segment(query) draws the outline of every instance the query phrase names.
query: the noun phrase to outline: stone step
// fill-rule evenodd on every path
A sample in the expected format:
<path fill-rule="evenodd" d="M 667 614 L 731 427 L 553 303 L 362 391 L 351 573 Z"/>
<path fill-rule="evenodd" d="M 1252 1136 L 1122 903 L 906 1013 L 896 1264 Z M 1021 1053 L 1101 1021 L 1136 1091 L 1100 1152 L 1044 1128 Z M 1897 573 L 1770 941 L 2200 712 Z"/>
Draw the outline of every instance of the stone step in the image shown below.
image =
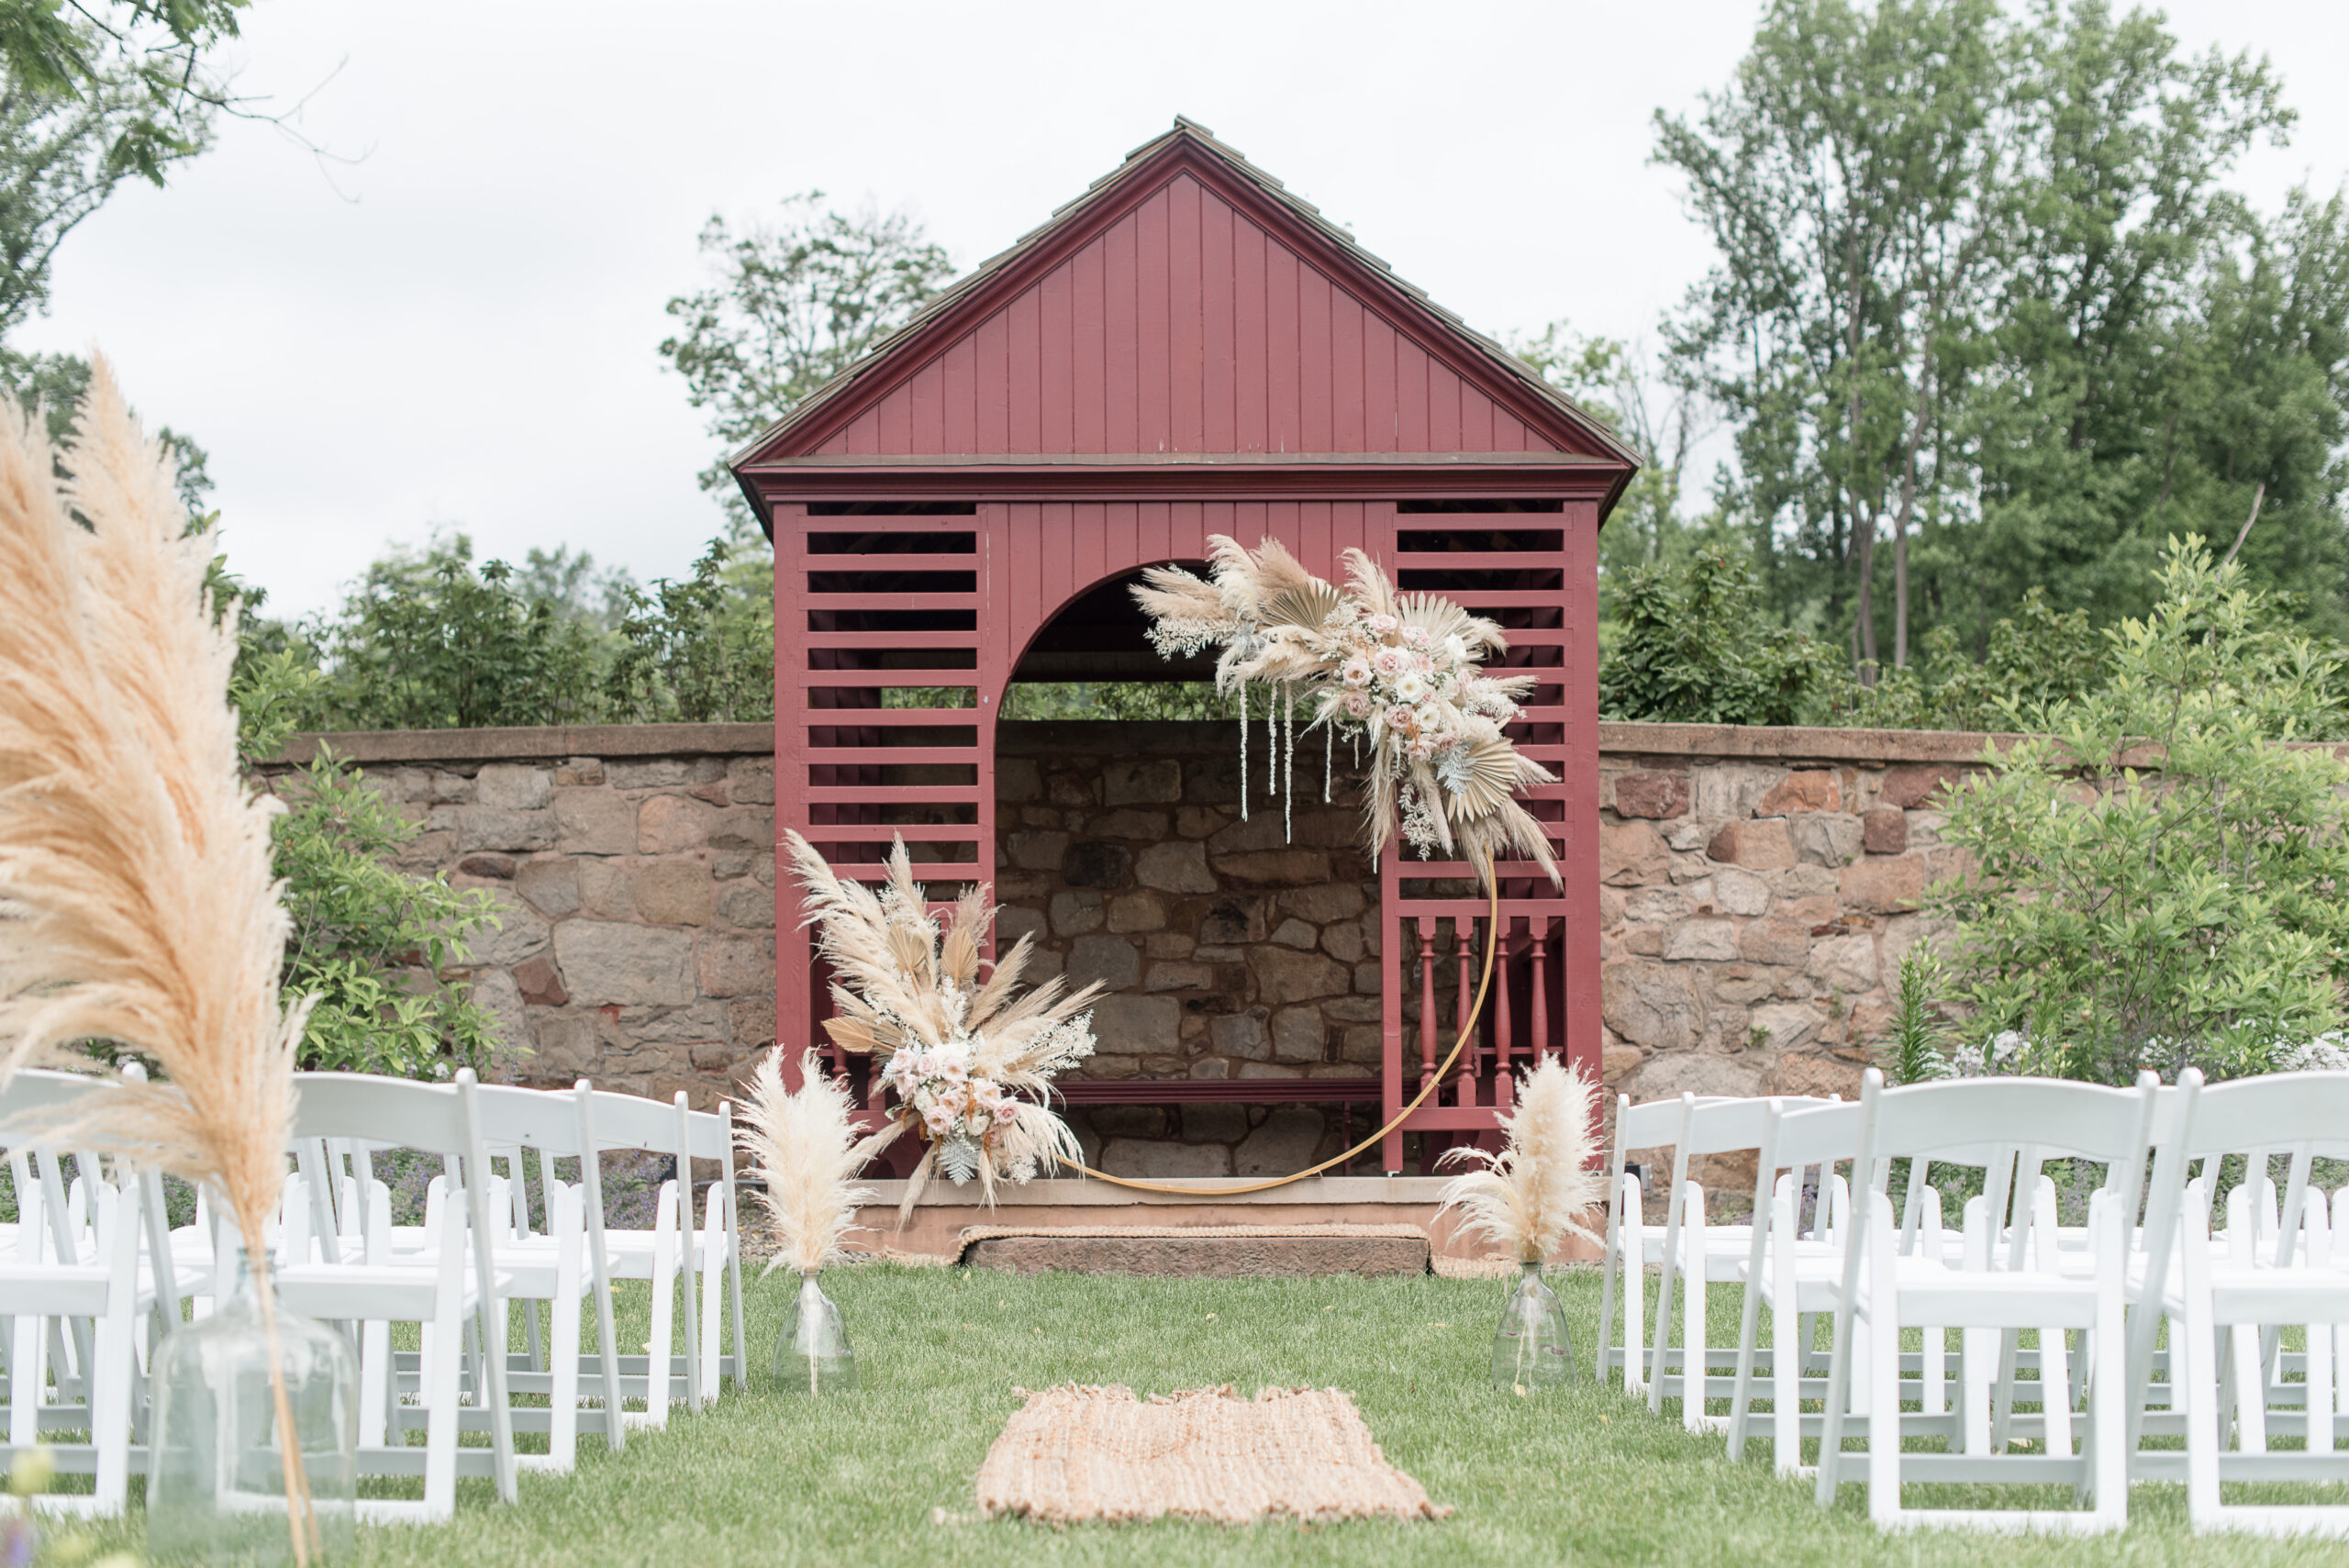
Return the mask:
<path fill-rule="evenodd" d="M 1408 1225 L 1299 1224 L 1243 1226 L 982 1226 L 963 1229 L 956 1261 L 964 1265 L 1025 1273 L 1055 1271 L 1084 1273 L 1221 1277 L 1345 1274 L 1419 1274 L 1431 1268 L 1431 1247 L 1424 1229 Z"/>

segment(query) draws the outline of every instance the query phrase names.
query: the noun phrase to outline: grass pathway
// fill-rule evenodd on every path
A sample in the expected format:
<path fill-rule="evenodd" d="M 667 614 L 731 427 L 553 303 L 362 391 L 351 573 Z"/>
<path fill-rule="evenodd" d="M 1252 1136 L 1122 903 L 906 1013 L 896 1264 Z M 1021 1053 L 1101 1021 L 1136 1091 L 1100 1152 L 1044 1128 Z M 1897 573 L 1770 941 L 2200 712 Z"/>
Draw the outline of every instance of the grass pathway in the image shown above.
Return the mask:
<path fill-rule="evenodd" d="M 1590 1383 L 1538 1401 L 1500 1395 L 1486 1383 L 1490 1340 L 1506 1284 L 1427 1278 L 1205 1281 L 1063 1275 L 1022 1277 L 881 1265 L 837 1271 L 826 1283 L 846 1314 L 865 1384 L 859 1395 L 814 1401 L 773 1391 L 764 1370 L 789 1296 L 781 1273 L 753 1287 L 749 1302 L 755 1386 L 660 1433 L 634 1433 L 621 1457 L 583 1440 L 583 1465 L 571 1478 L 522 1477 L 519 1506 L 497 1507 L 485 1483 L 466 1483 L 458 1519 L 445 1529 L 362 1530 L 360 1561 L 390 1568 L 529 1564 L 1786 1564 L 2093 1563 L 2226 1564 L 2349 1562 L 2349 1545 L 2191 1538 L 2180 1486 L 2138 1487 L 2127 1534 L 2090 1542 L 1949 1535 L 1880 1538 L 1865 1520 L 1864 1488 L 1849 1487 L 1831 1515 L 1814 1509 L 1809 1487 L 1773 1480 L 1763 1447 L 1745 1463 Z M 1442 1523 L 1265 1524 L 1239 1530 L 1183 1523 L 1064 1529 L 971 1518 L 975 1469 L 1023 1388 L 1070 1381 L 1126 1384 L 1143 1395 L 1206 1385 L 1341 1386 L 1351 1392 L 1389 1458 L 1457 1511 Z M 1597 1325 L 1598 1275 L 1582 1270 L 1559 1276 L 1586 1377 Z M 640 1339 L 646 1301 L 641 1288 L 623 1300 Z M 106 1544 L 137 1546 L 137 1513 Z"/>

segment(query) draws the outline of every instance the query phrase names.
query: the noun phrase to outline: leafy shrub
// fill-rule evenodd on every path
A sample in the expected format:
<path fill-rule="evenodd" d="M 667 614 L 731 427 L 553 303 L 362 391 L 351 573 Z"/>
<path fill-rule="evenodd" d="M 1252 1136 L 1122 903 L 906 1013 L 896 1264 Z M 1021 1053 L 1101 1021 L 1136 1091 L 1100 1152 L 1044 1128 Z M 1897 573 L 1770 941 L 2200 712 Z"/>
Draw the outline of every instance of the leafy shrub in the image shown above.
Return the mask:
<path fill-rule="evenodd" d="M 2341 986 L 2349 979 L 2349 769 L 2328 751 L 2288 744 L 2338 728 L 2342 654 L 2272 625 L 2261 595 L 2243 589 L 2238 564 L 2215 565 L 2199 538 L 2172 542 L 2159 573 L 2163 597 L 2148 617 L 2107 630 L 2099 687 L 2050 704 L 2037 717 L 2043 734 L 1985 754 L 1987 768 L 1954 795 L 1943 835 L 1975 856 L 1977 868 L 1937 891 L 1938 905 L 1959 921 L 1954 995 L 1970 1006 L 1963 1065 L 2125 1083 L 2143 1066 L 2171 1074 L 2189 1064 L 2216 1078 L 2270 1071 L 2343 1024 Z"/>
<path fill-rule="evenodd" d="M 495 559 L 474 567 L 471 540 L 462 535 L 436 543 L 420 556 L 396 553 L 373 564 L 337 620 L 315 635 L 325 673 L 315 719 L 324 728 L 363 729 L 466 728 L 585 722 L 600 717 L 596 696 L 607 655 L 600 631 L 583 616 L 565 613 L 554 599 L 528 592 L 510 565 Z"/>
<path fill-rule="evenodd" d="M 629 585 L 620 590 L 624 611 L 605 688 L 607 717 L 618 722 L 756 721 L 773 717 L 774 628 L 772 598 L 729 578 L 729 542 L 714 539 L 686 581 L 655 580 L 649 592 Z"/>
<path fill-rule="evenodd" d="M 441 977 L 467 959 L 466 938 L 496 920 L 487 894 L 451 889 L 443 879 L 405 873 L 390 862 L 418 830 L 343 760 L 322 750 L 309 766 L 280 785 L 288 810 L 274 824 L 275 863 L 292 928 L 281 983 L 288 995 L 316 995 L 297 1064 L 306 1070 L 352 1070 L 422 1078 L 447 1077 L 458 1065 L 488 1066 L 498 1045 L 488 1017 L 472 1003 L 466 984 Z M 230 691 L 239 711 L 239 750 L 248 767 L 279 755 L 298 717 L 314 705 L 321 677 L 295 649 L 280 648 L 241 662 Z"/>
<path fill-rule="evenodd" d="M 1978 662 L 1961 650 L 1957 634 L 1948 623 L 1937 624 L 1923 636 L 1922 657 L 1916 665 L 1883 671 L 1872 687 L 1852 681 L 1837 709 L 1835 722 L 1867 728 L 1997 731 L 2037 728 L 2049 707 L 2089 692 L 2099 681 L 2104 640 L 2084 609 L 2059 613 L 2048 605 L 2042 588 L 2029 589 L 2015 617 L 2000 618 L 1988 631 L 1984 655 Z"/>
<path fill-rule="evenodd" d="M 1799 632 L 1769 623 L 1762 608 L 1762 588 L 1742 554 L 1720 545 L 1697 550 L 1684 563 L 1635 569 L 1613 588 L 1618 633 L 1603 662 L 1599 677 L 1600 711 L 1610 719 L 1781 726 L 1813 721 L 1823 714 L 1843 677 L 1840 652 Z"/>

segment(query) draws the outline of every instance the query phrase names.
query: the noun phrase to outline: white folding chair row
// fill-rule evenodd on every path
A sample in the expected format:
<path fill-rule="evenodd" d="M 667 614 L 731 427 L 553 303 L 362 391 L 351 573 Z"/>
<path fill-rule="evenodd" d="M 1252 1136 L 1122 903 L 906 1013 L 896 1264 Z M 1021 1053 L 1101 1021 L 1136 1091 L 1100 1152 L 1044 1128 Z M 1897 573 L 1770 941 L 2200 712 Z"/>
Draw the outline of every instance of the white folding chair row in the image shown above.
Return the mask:
<path fill-rule="evenodd" d="M 1870 1515 L 1882 1528 L 1932 1526 L 2085 1533 L 2119 1529 L 2125 1521 L 2128 1475 L 2125 1312 L 2131 1203 L 2153 1129 L 2155 1088 L 2148 1073 L 2131 1090 L 2041 1079 L 1971 1080 L 1887 1089 L 1873 1070 L 1865 1075 L 1854 1170 L 1876 1176 L 1890 1160 L 1952 1158 L 1961 1151 L 2014 1146 L 2107 1165 L 2109 1184 L 2091 1199 L 2088 1231 L 2097 1266 L 2087 1277 L 2063 1266 L 2055 1245 L 2054 1184 L 2043 1177 L 2028 1198 L 2047 1233 L 2032 1247 L 2021 1207 L 2003 1268 L 1992 1265 L 1998 1228 L 1987 1195 L 1967 1202 L 1960 1264 L 1953 1267 L 1943 1248 L 1901 1255 L 1894 1208 L 1877 1179 L 1856 1194 L 1834 1297 L 1835 1332 L 1816 1483 L 1818 1502 L 1828 1506 L 1846 1475 L 1868 1485 Z M 1899 1334 L 1907 1328 L 1958 1331 L 1969 1406 L 1983 1360 L 2008 1356 L 2020 1331 L 2040 1335 L 2043 1453 L 2002 1452 L 1984 1411 L 1899 1413 Z M 2040 1485 L 2067 1482 L 2091 1505 L 2085 1509 L 1909 1508 L 1900 1490 L 1909 1481 Z M 2081 1354 L 2091 1358 L 2084 1451 L 2071 1451 L 2072 1385 L 2054 1357 L 2069 1331 L 2082 1334 Z M 2156 1180 L 2146 1225 L 2156 1235 L 2174 1223 L 2176 1189 Z M 1943 1436 L 1953 1452 L 1904 1452 L 1903 1436 Z M 1846 1434 L 1865 1439 L 1865 1454 L 1842 1452 Z M 1872 1396 L 1865 1411 L 1853 1399 L 1857 1383 Z"/>
<path fill-rule="evenodd" d="M 89 1494 L 44 1494 L 34 1501 L 45 1510 L 100 1517 L 118 1515 L 126 1506 L 128 1477 L 144 1459 L 130 1440 L 143 1400 L 138 1356 L 139 1316 L 153 1301 L 142 1286 L 139 1264 L 141 1185 L 133 1182 L 117 1190 L 89 1154 L 76 1156 L 77 1177 L 70 1189 L 63 1181 L 57 1150 L 18 1144 L 7 1149 L 20 1218 L 0 1250 L 0 1320 L 7 1359 L 7 1451 L 46 1446 L 60 1471 L 93 1476 Z M 33 1113 L 72 1113 L 83 1096 L 114 1092 L 110 1080 L 29 1070 L 18 1072 L 0 1096 L 0 1124 Z M 44 1434 L 66 1430 L 86 1432 L 86 1441 L 52 1443 Z"/>
<path fill-rule="evenodd" d="M 362 1256 L 343 1256 L 337 1228 L 316 1239 L 335 1238 L 334 1257 L 283 1256 L 275 1264 L 276 1291 L 288 1310 L 322 1320 L 360 1325 L 359 1470 L 362 1474 L 423 1476 L 422 1499 L 365 1499 L 360 1503 L 361 1518 L 429 1523 L 451 1517 L 459 1474 L 488 1476 L 505 1502 L 516 1496 L 512 1414 L 507 1384 L 507 1302 L 518 1280 L 499 1261 L 477 1084 L 470 1070 L 461 1070 L 451 1085 L 428 1084 L 362 1074 L 306 1073 L 299 1081 L 294 1133 L 296 1140 L 364 1140 L 442 1155 L 451 1164 L 440 1178 L 442 1210 L 429 1253 L 396 1251 L 389 1246 L 388 1225 L 361 1227 Z M 416 1321 L 424 1330 L 413 1386 L 402 1374 L 390 1349 L 390 1325 Z M 461 1362 L 470 1326 L 483 1341 L 473 1383 L 478 1401 L 468 1421 Z M 492 1440 L 487 1450 L 460 1446 L 461 1429 L 484 1428 Z M 406 1433 L 420 1424 L 427 1437 L 421 1450 L 405 1443 Z M 309 1195 L 297 1189 L 289 1210 Z"/>
<path fill-rule="evenodd" d="M 1687 1096 L 1633 1105 L 1628 1095 L 1619 1095 L 1608 1191 L 1597 1376 L 1603 1385 L 1620 1366 L 1626 1395 L 1642 1392 L 1646 1381 L 1642 1369 L 1647 1340 L 1642 1328 L 1645 1318 L 1645 1271 L 1661 1265 L 1664 1257 L 1664 1234 L 1647 1226 L 1644 1212 L 1645 1168 L 1635 1173 L 1628 1158 L 1632 1151 L 1670 1151 L 1676 1146 L 1691 1103 L 1715 1104 L 1720 1096 Z M 1621 1343 L 1614 1336 L 1619 1276 L 1620 1281 Z"/>
<path fill-rule="evenodd" d="M 2190 1070 L 2168 1095 L 2167 1172 L 2157 1168 L 2156 1183 L 2183 1181 L 2190 1162 L 2203 1162 L 2182 1194 L 2174 1251 L 2150 1243 L 2130 1283 L 2138 1309 L 2130 1337 L 2130 1464 L 2139 1479 L 2184 1479 L 2194 1529 L 2349 1537 L 2349 1504 L 2227 1504 L 2222 1484 L 2290 1481 L 2349 1483 L 2349 1452 L 2340 1445 L 2349 1397 L 2341 1372 L 2349 1350 L 2349 1195 L 2311 1191 L 2307 1176 L 2315 1156 L 2337 1157 L 2349 1119 L 2349 1073 L 2285 1073 L 2204 1087 Z M 2250 1153 L 2245 1179 L 2228 1195 L 2226 1229 L 2215 1234 L 2210 1224 L 2221 1161 L 2234 1153 Z M 2170 1329 L 2168 1408 L 2146 1408 L 2160 1319 Z M 2297 1383 L 2286 1382 L 2277 1342 L 2288 1326 L 2305 1333 Z M 2277 1150 L 2292 1157 L 2286 1197 L 2278 1212 L 2266 1157 Z M 2185 1451 L 2145 1451 L 2138 1440 L 2183 1429 Z M 2298 1451 L 2270 1449 L 2276 1439 L 2300 1441 Z"/>
<path fill-rule="evenodd" d="M 1708 1282 L 1735 1283 L 1742 1279 L 1760 1208 L 1751 1224 L 1714 1224 L 1706 1216 L 1706 1191 L 1692 1176 L 1695 1159 L 1761 1149 L 1771 1107 L 1830 1103 L 1808 1097 L 1700 1100 L 1684 1094 L 1659 1264 L 1659 1300 L 1647 1384 L 1649 1409 L 1659 1414 L 1665 1396 L 1681 1396 L 1684 1426 L 1690 1430 L 1720 1429 L 1726 1420 L 1705 1414 L 1708 1398 L 1731 1396 L 1736 1350 L 1711 1348 L 1707 1329 Z M 1682 1346 L 1675 1356 L 1669 1342 L 1675 1288 L 1681 1296 Z"/>

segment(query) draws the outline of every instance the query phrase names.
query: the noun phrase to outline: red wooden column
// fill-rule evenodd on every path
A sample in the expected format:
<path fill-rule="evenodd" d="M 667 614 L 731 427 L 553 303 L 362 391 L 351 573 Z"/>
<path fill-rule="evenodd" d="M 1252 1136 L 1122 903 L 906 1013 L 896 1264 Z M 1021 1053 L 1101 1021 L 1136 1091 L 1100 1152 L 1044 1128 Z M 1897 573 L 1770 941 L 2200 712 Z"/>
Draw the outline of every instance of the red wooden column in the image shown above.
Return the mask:
<path fill-rule="evenodd" d="M 1561 825 L 1564 919 L 1559 932 L 1560 965 L 1564 974 L 1564 1037 L 1568 1062 L 1596 1083 L 1602 1082 L 1602 1006 L 1599 913 L 1600 892 L 1598 542 L 1599 509 L 1594 501 L 1567 501 L 1564 510 L 1565 599 L 1564 660 L 1564 745 L 1559 769 L 1564 783 L 1564 810 Z"/>

